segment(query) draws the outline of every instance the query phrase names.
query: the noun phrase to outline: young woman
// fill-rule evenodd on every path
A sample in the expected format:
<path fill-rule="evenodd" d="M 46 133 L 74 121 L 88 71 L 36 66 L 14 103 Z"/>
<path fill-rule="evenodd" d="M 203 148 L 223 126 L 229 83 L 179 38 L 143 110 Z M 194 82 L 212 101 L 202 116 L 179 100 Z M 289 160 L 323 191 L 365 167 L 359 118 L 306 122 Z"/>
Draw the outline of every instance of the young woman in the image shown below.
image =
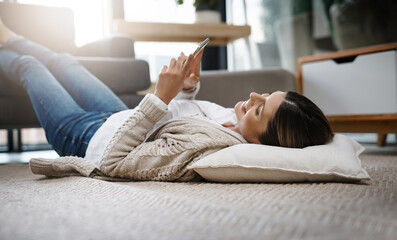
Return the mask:
<path fill-rule="evenodd" d="M 237 103 L 234 109 L 227 109 L 213 103 L 193 100 L 199 89 L 200 65 L 202 51 L 196 58 L 192 55 L 186 56 L 182 53 L 177 59 L 171 59 L 170 63 L 161 70 L 154 94 L 147 94 L 136 108 L 130 109 L 108 88 L 90 73 L 72 57 L 66 54 L 57 54 L 44 47 L 18 36 L 0 22 L 0 42 L 3 46 L 0 50 L 0 70 L 9 80 L 22 84 L 28 93 L 39 121 L 45 131 L 48 141 L 60 156 L 65 156 L 54 160 L 32 159 L 30 165 L 32 172 L 49 176 L 64 176 L 78 173 L 85 176 L 98 176 L 115 179 L 178 181 L 189 181 L 199 179 L 198 175 L 187 167 L 204 156 L 230 146 L 247 142 L 277 146 L 302 148 L 307 146 L 324 144 L 332 140 L 333 134 L 326 119 L 320 109 L 308 99 L 294 92 L 279 92 L 261 94 L 251 93 L 248 100 Z"/>

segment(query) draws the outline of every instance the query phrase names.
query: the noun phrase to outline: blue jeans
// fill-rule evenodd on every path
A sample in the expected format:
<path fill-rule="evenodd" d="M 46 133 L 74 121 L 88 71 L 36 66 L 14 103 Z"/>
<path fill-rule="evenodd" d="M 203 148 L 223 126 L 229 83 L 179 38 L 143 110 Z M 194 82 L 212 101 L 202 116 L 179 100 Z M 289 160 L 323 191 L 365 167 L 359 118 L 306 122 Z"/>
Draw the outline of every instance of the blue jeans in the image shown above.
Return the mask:
<path fill-rule="evenodd" d="M 8 80 L 22 84 L 27 91 L 37 117 L 46 134 L 46 138 L 60 156 L 75 156 L 84 157 L 89 142 L 94 134 L 110 115 L 116 112 L 128 109 L 126 105 L 105 85 L 79 63 L 76 59 L 69 55 L 55 53 L 42 46 L 22 38 L 10 40 L 5 48 L 0 49 L 0 70 Z"/>

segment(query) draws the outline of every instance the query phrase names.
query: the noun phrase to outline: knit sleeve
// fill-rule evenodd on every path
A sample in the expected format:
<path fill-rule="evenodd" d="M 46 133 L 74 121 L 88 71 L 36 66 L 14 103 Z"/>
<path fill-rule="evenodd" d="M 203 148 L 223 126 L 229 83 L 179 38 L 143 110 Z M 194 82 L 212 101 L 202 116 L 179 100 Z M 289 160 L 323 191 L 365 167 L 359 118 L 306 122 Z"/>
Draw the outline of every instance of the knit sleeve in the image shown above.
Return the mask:
<path fill-rule="evenodd" d="M 82 158 L 69 156 L 67 157 L 62 157 L 55 159 L 32 158 L 29 162 L 29 166 L 32 173 L 40 175 L 45 175 L 51 177 L 59 177 L 79 175 L 87 177 L 92 177 L 93 173 L 97 170 L 95 166 L 91 163 Z"/>
<path fill-rule="evenodd" d="M 164 134 L 153 141 L 145 142 L 145 136 L 164 115 L 166 112 L 157 106 L 149 97 L 145 97 L 140 103 L 139 108 L 118 130 L 110 142 L 105 150 L 100 163 L 100 168 L 101 172 L 110 177 L 125 178 L 136 180 L 155 180 L 170 181 L 180 179 L 191 180 L 198 176 L 194 172 L 186 168 L 190 161 L 201 154 L 192 140 L 190 134 L 183 134 L 189 130 L 182 126 L 177 128 L 173 133 Z"/>

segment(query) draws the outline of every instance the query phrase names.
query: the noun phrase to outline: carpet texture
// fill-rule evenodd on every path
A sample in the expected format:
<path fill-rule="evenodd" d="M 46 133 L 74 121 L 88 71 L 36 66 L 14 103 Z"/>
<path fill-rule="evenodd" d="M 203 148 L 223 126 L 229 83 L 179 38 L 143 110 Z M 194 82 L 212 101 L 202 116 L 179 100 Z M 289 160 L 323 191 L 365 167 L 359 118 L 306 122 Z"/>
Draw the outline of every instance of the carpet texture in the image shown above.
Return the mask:
<path fill-rule="evenodd" d="M 79 177 L 49 179 L 31 174 L 27 164 L 12 164 L 0 165 L 0 239 L 146 239 L 273 239 L 396 239 L 397 233 L 397 154 L 378 153 L 368 150 L 361 157 L 365 168 L 371 176 L 371 180 L 361 184 L 331 183 L 269 184 L 229 184 L 199 183 L 135 182 L 117 183 Z"/>

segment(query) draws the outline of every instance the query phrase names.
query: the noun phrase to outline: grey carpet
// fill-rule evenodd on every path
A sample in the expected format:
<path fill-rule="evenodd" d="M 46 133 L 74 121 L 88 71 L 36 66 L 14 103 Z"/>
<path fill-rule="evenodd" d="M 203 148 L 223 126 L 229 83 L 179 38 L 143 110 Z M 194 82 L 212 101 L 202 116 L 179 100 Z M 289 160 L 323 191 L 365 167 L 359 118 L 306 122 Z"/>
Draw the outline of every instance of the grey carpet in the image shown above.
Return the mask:
<path fill-rule="evenodd" d="M 331 183 L 267 184 L 229 184 L 195 183 L 139 182 L 118 183 L 108 182 L 80 177 L 49 179 L 31 174 L 27 164 L 12 164 L 0 165 L 0 239 L 146 239 L 319 239 L 396 239 L 397 233 L 397 151 L 379 151 L 375 148 L 369 149 L 361 157 L 364 167 L 372 177 L 371 181 L 361 184 Z"/>

